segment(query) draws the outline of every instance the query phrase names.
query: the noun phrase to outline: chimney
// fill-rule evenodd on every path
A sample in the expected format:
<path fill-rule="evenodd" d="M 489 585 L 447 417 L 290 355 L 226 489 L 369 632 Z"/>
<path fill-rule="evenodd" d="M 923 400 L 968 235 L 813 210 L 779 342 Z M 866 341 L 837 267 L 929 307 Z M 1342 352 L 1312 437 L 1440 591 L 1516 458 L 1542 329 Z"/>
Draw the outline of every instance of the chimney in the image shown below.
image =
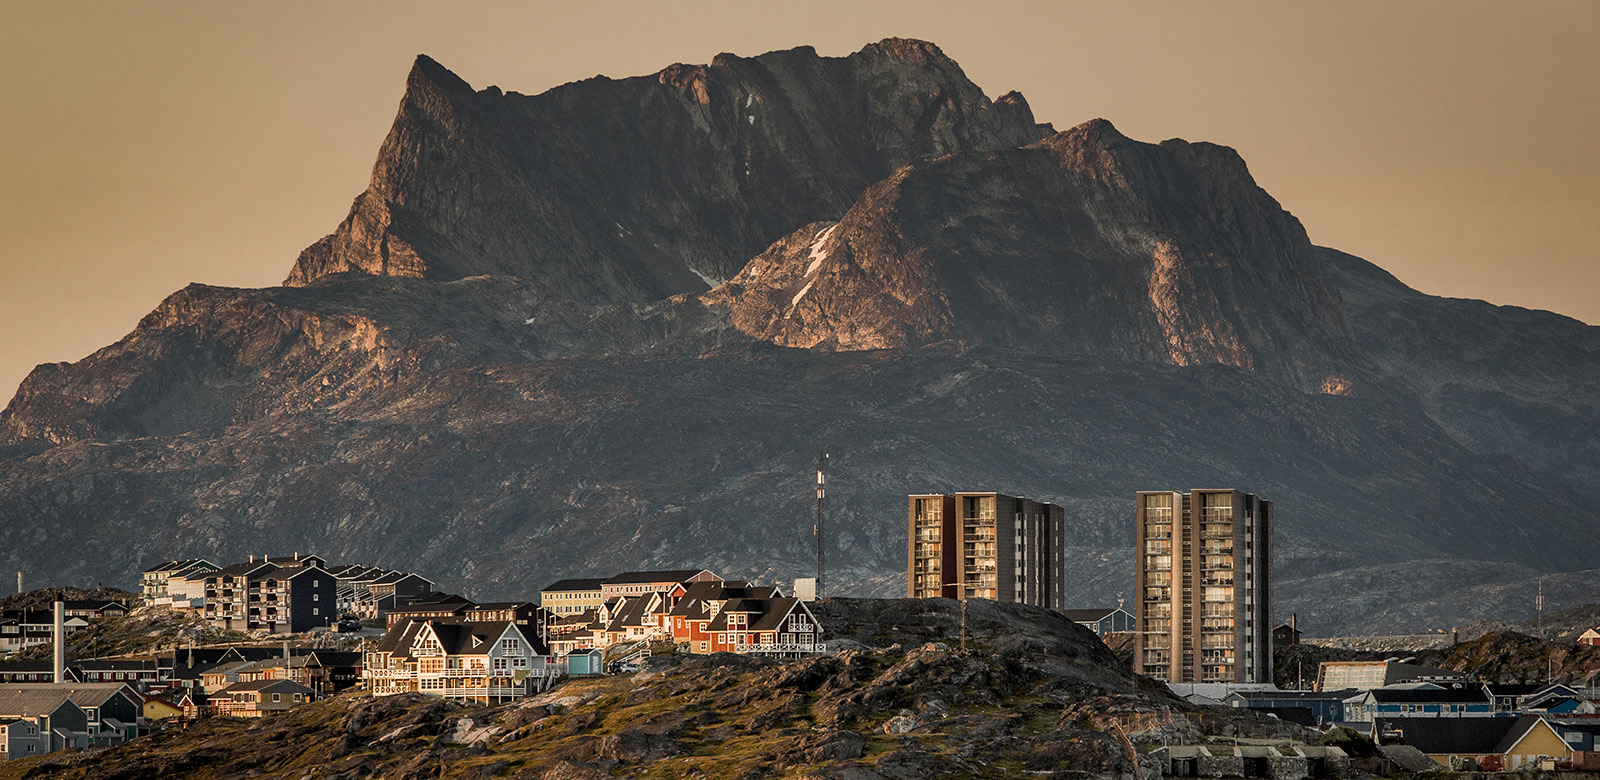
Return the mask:
<path fill-rule="evenodd" d="M 283 642 L 283 659 L 285 663 L 285 667 L 287 670 L 290 659 L 290 649 L 289 642 L 286 638 Z"/>
<path fill-rule="evenodd" d="M 59 685 L 65 683 L 64 608 L 64 602 L 58 599 L 54 603 L 54 682 Z"/>
<path fill-rule="evenodd" d="M 254 563 L 255 557 L 252 553 L 251 555 L 250 553 L 248 562 L 250 563 Z"/>

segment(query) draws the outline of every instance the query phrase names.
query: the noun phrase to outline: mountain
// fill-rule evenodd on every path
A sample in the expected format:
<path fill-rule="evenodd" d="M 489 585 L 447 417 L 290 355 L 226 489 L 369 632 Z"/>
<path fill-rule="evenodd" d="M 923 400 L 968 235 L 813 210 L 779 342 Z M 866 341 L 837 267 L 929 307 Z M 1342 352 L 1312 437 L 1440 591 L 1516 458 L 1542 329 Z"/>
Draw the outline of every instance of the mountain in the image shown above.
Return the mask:
<path fill-rule="evenodd" d="M 831 452 L 829 580 L 839 593 L 902 593 L 906 493 L 991 488 L 1057 502 L 1068 510 L 1069 601 L 1104 605 L 1132 591 L 1131 496 L 1136 489 L 1238 486 L 1275 500 L 1278 604 L 1312 634 L 1362 633 L 1363 622 L 1496 617 L 1469 595 L 1491 581 L 1514 594 L 1535 574 L 1592 569 L 1600 492 L 1600 330 L 1553 314 L 1421 295 L 1366 261 L 1311 244 L 1301 224 L 1257 184 L 1235 151 L 1205 142 L 1138 143 L 1099 119 L 1059 132 L 1036 122 L 1019 94 L 989 101 L 936 46 L 893 38 L 839 59 L 804 49 L 669 68 L 652 77 L 578 82 L 533 97 L 471 88 L 432 60 L 419 57 L 369 187 L 334 233 L 303 252 L 284 287 L 251 290 L 192 285 L 168 298 L 125 338 L 77 363 L 39 366 L 0 415 L 0 563 L 75 581 L 129 582 L 151 560 L 303 551 L 416 570 L 480 598 L 524 597 L 553 578 L 649 567 L 711 566 L 726 575 L 784 579 L 811 571 L 815 452 Z"/>

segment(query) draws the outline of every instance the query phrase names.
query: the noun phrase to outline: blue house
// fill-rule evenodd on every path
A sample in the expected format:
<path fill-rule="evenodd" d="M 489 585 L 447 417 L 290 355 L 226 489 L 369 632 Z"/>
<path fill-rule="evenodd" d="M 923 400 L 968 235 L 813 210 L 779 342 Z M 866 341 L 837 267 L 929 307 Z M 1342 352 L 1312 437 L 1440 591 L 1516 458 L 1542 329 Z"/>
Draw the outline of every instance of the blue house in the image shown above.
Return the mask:
<path fill-rule="evenodd" d="M 1495 716 L 1494 702 L 1481 686 L 1447 688 L 1429 683 L 1423 683 L 1373 689 L 1345 699 L 1343 703 L 1347 722 L 1370 723 L 1376 718 L 1482 717 Z"/>
<path fill-rule="evenodd" d="M 567 653 L 564 657 L 567 667 L 567 672 L 569 676 L 590 675 L 600 675 L 604 673 L 604 652 L 598 649 L 578 649 Z"/>

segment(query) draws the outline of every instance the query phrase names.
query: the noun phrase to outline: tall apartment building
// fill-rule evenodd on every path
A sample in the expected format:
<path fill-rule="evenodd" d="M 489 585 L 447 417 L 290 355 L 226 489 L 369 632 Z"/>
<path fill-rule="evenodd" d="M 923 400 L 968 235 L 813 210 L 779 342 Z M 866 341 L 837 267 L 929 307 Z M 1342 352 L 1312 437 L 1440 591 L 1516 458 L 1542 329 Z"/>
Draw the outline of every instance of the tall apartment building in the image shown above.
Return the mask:
<path fill-rule="evenodd" d="M 908 598 L 982 598 L 1061 609 L 1064 603 L 1063 574 L 1063 511 L 1059 506 L 992 492 L 968 492 L 952 494 L 908 495 Z"/>
<path fill-rule="evenodd" d="M 1263 683 L 1272 681 L 1271 610 L 1271 565 L 1272 503 L 1252 494 L 1230 489 L 1196 490 L 1187 493 L 1171 491 L 1142 491 L 1136 494 L 1136 529 L 1137 625 L 1134 667 L 1137 672 L 1164 681 L 1178 683 L 1238 682 Z"/>

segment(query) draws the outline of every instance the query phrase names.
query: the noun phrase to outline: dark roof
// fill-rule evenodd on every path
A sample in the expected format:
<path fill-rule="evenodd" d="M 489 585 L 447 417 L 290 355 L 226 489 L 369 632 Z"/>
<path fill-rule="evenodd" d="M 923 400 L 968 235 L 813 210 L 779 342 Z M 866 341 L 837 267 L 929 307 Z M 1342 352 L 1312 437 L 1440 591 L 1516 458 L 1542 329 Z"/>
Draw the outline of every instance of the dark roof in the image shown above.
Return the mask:
<path fill-rule="evenodd" d="M 1075 622 L 1097 622 L 1118 611 L 1121 608 L 1095 608 L 1091 609 L 1071 609 L 1062 611 L 1064 615 Z"/>
<path fill-rule="evenodd" d="M 712 573 L 705 569 L 685 570 L 639 571 L 620 573 L 608 579 L 604 580 L 604 584 L 639 584 L 662 583 L 683 583 L 703 573 Z"/>
<path fill-rule="evenodd" d="M 106 600 L 74 600 L 70 601 L 63 601 L 63 609 L 82 610 L 102 610 L 108 608 L 117 608 L 125 611 L 129 609 L 126 605 L 118 601 Z"/>
<path fill-rule="evenodd" d="M 154 671 L 158 668 L 155 660 L 146 661 L 136 660 L 85 660 L 73 662 L 79 668 L 90 671 Z"/>
<path fill-rule="evenodd" d="M 290 680 L 272 679 L 233 683 L 218 690 L 211 695 L 220 695 L 233 692 L 266 692 L 281 693 L 285 692 L 300 693 L 315 693 L 313 689 Z"/>
<path fill-rule="evenodd" d="M 208 573 L 212 576 L 242 576 L 251 574 L 264 567 L 271 567 L 274 572 L 279 568 L 263 561 L 236 563 Z M 273 572 L 262 572 L 264 576 Z"/>
<path fill-rule="evenodd" d="M 1314 728 L 1318 725 L 1312 709 L 1307 707 L 1249 707 L 1251 711 L 1274 716 L 1283 721 Z"/>
<path fill-rule="evenodd" d="M 622 608 L 616 612 L 611 623 L 608 627 L 607 631 L 621 631 L 630 626 L 642 626 L 652 599 L 641 596 L 628 600 Z"/>
<path fill-rule="evenodd" d="M 356 651 L 315 650 L 308 661 L 308 665 L 324 667 L 345 666 L 358 666 L 362 664 L 363 658 L 363 652 Z"/>
<path fill-rule="evenodd" d="M 1268 691 L 1235 691 L 1226 696 L 1223 700 L 1237 699 L 1245 701 L 1342 701 L 1359 695 L 1362 691 L 1355 689 L 1344 689 L 1342 690 L 1325 692 L 1276 690 Z"/>
<path fill-rule="evenodd" d="M 1396 729 L 1402 733 L 1405 744 L 1428 754 L 1499 754 L 1507 750 L 1541 719 L 1535 716 L 1524 716 L 1519 718 L 1501 717 L 1430 718 L 1377 718 L 1376 730 L 1379 734 Z"/>
<path fill-rule="evenodd" d="M 601 579 L 561 579 L 543 588 L 541 592 L 553 591 L 600 590 L 605 580 Z"/>
<path fill-rule="evenodd" d="M 750 616 L 747 621 L 746 631 L 774 631 L 783 619 L 795 608 L 806 609 L 797 598 L 788 598 L 762 599 L 746 598 L 729 601 L 718 615 L 708 624 L 707 631 L 728 631 L 728 615 L 732 613 L 745 613 Z"/>
<path fill-rule="evenodd" d="M 1399 689 L 1377 688 L 1369 691 L 1375 701 L 1385 703 L 1489 703 L 1489 699 L 1481 689 L 1474 688 L 1454 689 Z"/>
<path fill-rule="evenodd" d="M 144 570 L 145 573 L 179 571 L 199 565 L 214 565 L 204 559 L 195 558 L 197 559 L 185 559 L 166 561 L 151 567 Z"/>

